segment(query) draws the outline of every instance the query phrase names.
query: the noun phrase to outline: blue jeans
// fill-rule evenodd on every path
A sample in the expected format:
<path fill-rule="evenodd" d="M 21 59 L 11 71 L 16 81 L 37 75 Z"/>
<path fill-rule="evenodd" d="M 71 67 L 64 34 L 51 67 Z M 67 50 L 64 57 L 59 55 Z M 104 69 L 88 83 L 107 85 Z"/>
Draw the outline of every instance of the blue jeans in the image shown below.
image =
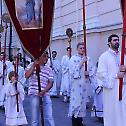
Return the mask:
<path fill-rule="evenodd" d="M 40 101 L 40 97 L 38 96 L 33 95 L 29 96 L 31 97 L 31 110 L 32 108 L 31 113 L 31 126 L 42 126 L 41 122 L 40 109 L 40 103 L 39 105 Z M 44 126 L 54 126 L 54 122 L 52 114 L 52 102 L 49 95 L 45 95 L 43 98 L 43 106 L 44 120 Z"/>

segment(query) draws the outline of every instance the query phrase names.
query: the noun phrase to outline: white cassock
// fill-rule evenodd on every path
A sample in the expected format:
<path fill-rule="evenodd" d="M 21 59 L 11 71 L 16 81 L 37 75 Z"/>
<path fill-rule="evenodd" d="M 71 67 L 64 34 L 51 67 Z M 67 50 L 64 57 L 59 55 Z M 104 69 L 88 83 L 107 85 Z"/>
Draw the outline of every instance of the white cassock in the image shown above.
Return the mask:
<path fill-rule="evenodd" d="M 22 86 L 19 82 L 17 85 L 17 88 L 19 93 L 18 98 L 19 112 L 17 112 L 16 96 L 15 85 L 14 86 L 11 82 L 7 82 L 9 83 L 7 84 L 3 87 L 2 93 L 0 97 L 0 105 L 4 105 L 5 109 L 6 121 L 6 125 L 12 126 L 23 125 L 27 124 L 27 122 L 23 107 L 24 93 L 24 91 Z"/>
<path fill-rule="evenodd" d="M 126 85 L 123 85 L 123 88 L 122 101 L 119 101 L 119 79 L 116 79 L 117 74 L 119 70 L 120 60 L 120 51 L 119 53 L 115 53 L 113 50 L 109 49 L 109 50 L 102 54 L 99 59 L 99 63 L 97 73 L 98 81 L 101 81 L 103 88 L 103 102 L 104 120 L 104 126 L 126 126 Z"/>
<path fill-rule="evenodd" d="M 7 75 L 9 71 L 9 69 L 13 66 L 11 62 L 9 61 L 5 61 L 6 67 L 5 72 L 4 70 L 4 85 L 8 84 L 7 83 Z M 3 74 L 3 61 L 0 61 L 0 76 L 2 76 Z M 3 85 L 3 79 L 1 77 L 0 79 L 0 92 L 1 92 Z"/>
<path fill-rule="evenodd" d="M 86 113 L 86 109 L 87 95 L 87 85 L 89 85 L 89 83 L 86 78 L 85 80 L 84 69 L 86 67 L 82 66 L 80 69 L 80 64 L 82 60 L 82 56 L 78 55 L 73 55 L 75 56 L 72 56 L 70 60 L 69 67 L 71 82 L 71 87 L 70 100 L 69 111 L 68 116 L 72 117 L 74 114 L 74 117 L 85 117 Z M 89 76 L 93 76 L 94 71 L 93 70 L 92 72 L 93 68 L 92 64 L 89 58 L 88 59 L 88 63 L 87 61 L 88 66 Z"/>
<path fill-rule="evenodd" d="M 50 95 L 54 96 L 52 95 L 56 96 L 58 92 L 57 93 L 58 79 L 60 68 L 61 67 L 60 64 L 59 60 L 55 58 L 54 60 L 52 57 L 52 68 L 54 76 L 54 81 L 53 86 L 50 91 Z M 47 65 L 49 65 L 50 67 L 51 64 L 49 59 Z"/>
<path fill-rule="evenodd" d="M 61 65 L 62 69 L 62 76 L 61 83 L 60 94 L 63 94 L 69 96 L 70 94 L 70 84 L 69 71 L 69 64 L 70 58 L 66 55 L 62 57 Z"/>

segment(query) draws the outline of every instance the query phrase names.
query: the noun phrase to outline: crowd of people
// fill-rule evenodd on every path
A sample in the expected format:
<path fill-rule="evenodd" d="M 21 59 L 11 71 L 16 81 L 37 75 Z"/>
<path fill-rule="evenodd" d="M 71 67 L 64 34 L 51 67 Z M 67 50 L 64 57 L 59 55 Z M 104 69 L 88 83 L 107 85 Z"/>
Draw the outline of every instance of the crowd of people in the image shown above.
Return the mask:
<path fill-rule="evenodd" d="M 96 65 L 93 64 L 91 58 L 85 55 L 85 50 L 83 41 L 77 44 L 77 54 L 71 56 L 72 50 L 69 46 L 66 49 L 66 55 L 63 56 L 61 62 L 57 59 L 57 51 L 52 51 L 52 56 L 50 59 L 47 51 L 45 51 L 40 58 L 32 62 L 26 61 L 24 69 L 20 64 L 20 60 L 18 63 L 18 56 L 11 62 L 5 58 L 5 53 L 3 52 L 0 53 L 0 106 L 4 106 L 5 110 L 6 120 L 6 126 L 20 126 L 27 125 L 28 123 L 24 112 L 23 103 L 26 94 L 30 97 L 31 117 L 31 126 L 37 126 L 41 125 L 43 119 L 45 126 L 55 126 L 52 111 L 52 104 L 51 97 L 57 98 L 62 96 L 65 103 L 69 103 L 68 113 L 68 117 L 72 119 L 72 126 L 86 126 L 84 118 L 86 114 L 87 103 L 90 102 L 91 98 L 93 99 L 93 103 L 91 111 L 91 115 L 96 117 L 106 126 L 126 126 L 126 113 L 125 115 L 126 107 L 126 88 L 125 90 L 126 80 L 126 65 L 120 65 L 121 54 L 119 50 L 119 35 L 113 34 L 108 37 L 108 50 L 101 54 L 98 61 Z M 123 100 L 119 101 L 119 79 L 123 79 L 123 84 L 122 99 Z M 85 64 L 87 64 L 87 69 L 85 72 Z M 39 71 L 39 76 L 37 76 L 37 71 Z M 42 116 L 44 112 L 44 117 Z"/>

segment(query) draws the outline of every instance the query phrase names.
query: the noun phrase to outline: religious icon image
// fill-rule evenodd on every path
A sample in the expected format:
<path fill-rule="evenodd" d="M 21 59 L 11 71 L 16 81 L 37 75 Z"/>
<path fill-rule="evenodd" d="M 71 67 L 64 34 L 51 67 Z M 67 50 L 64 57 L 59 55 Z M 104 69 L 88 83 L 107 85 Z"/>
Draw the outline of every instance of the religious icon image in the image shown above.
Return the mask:
<path fill-rule="evenodd" d="M 23 30 L 32 29 L 38 29 L 43 27 L 43 4 L 42 0 L 15 0 L 15 5 L 16 15 L 19 22 Z"/>

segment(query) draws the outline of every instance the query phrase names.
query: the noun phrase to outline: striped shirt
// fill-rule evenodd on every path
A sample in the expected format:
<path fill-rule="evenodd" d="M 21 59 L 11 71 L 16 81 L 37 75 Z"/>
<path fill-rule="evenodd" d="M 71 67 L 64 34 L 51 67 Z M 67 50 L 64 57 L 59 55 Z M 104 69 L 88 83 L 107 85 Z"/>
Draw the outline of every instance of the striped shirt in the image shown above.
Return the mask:
<path fill-rule="evenodd" d="M 40 71 L 41 70 L 39 74 L 40 76 L 40 78 L 41 90 L 45 88 L 47 86 L 48 82 L 48 81 L 52 81 L 53 83 L 53 72 L 51 68 L 46 65 L 44 66 L 41 65 L 40 67 Z M 38 95 L 38 80 L 36 75 L 36 71 L 35 69 L 33 73 L 29 78 L 29 89 L 28 94 L 31 95 Z M 33 63 L 29 64 L 31 65 L 28 65 L 27 69 L 26 70 L 26 71 L 30 69 Z"/>

